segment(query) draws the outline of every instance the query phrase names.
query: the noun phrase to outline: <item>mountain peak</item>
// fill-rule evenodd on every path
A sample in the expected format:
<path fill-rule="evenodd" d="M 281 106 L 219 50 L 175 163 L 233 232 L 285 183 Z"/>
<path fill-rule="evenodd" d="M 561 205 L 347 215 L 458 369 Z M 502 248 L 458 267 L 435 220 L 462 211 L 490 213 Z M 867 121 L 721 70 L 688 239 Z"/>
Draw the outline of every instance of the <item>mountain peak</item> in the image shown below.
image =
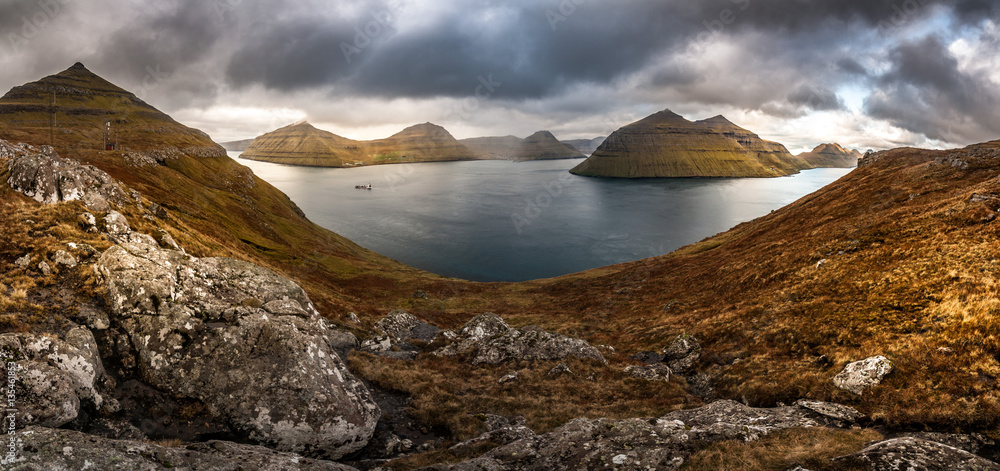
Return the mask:
<path fill-rule="evenodd" d="M 658 112 L 651 116 L 659 120 L 664 120 L 662 121 L 671 120 L 675 120 L 679 119 L 684 120 L 686 119 L 682 116 L 674 112 L 669 109 L 665 109 L 659 112 Z"/>
<path fill-rule="evenodd" d="M 721 114 L 710 118 L 699 121 L 699 123 L 711 125 L 735 126 L 736 125 Z"/>

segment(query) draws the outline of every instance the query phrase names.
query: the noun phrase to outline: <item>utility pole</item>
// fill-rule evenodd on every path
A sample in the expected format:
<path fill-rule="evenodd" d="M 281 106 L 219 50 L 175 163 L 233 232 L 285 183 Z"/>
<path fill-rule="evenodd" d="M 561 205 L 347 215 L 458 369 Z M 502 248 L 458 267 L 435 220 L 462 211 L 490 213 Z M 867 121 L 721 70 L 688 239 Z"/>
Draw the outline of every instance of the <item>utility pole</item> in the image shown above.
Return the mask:
<path fill-rule="evenodd" d="M 56 116 L 56 107 L 55 109 L 56 102 L 56 93 L 53 89 L 51 110 L 50 129 L 50 146 L 54 147 L 54 131 Z"/>

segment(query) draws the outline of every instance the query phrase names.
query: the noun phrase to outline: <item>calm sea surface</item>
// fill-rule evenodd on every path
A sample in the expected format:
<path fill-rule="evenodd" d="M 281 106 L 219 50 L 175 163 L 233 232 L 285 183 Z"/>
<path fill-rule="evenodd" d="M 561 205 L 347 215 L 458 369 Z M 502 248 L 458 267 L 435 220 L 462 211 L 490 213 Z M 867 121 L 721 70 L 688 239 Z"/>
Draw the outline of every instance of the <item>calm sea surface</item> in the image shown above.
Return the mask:
<path fill-rule="evenodd" d="M 287 166 L 239 159 L 259 176 L 283 191 L 315 222 L 367 248 L 414 267 L 444 275 L 479 281 L 517 281 L 550 277 L 664 254 L 784 206 L 847 174 L 850 169 L 814 169 L 789 177 L 766 179 L 680 179 L 618 180 L 577 177 L 566 172 L 582 160 L 565 160 L 532 162 L 484 161 L 391 165 L 344 169 L 328 169 Z M 354 187 L 371 183 L 373 190 L 359 190 Z"/>

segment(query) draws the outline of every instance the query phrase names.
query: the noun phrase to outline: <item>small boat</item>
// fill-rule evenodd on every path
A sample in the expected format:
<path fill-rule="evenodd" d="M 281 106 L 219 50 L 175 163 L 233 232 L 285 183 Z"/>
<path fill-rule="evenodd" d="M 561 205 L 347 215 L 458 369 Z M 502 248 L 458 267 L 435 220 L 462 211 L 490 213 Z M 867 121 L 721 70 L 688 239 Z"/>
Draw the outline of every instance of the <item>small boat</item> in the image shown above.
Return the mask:
<path fill-rule="evenodd" d="M 355 189 L 361 189 L 372 190 L 373 188 L 370 182 L 369 184 L 365 185 L 357 185 L 356 184 Z"/>

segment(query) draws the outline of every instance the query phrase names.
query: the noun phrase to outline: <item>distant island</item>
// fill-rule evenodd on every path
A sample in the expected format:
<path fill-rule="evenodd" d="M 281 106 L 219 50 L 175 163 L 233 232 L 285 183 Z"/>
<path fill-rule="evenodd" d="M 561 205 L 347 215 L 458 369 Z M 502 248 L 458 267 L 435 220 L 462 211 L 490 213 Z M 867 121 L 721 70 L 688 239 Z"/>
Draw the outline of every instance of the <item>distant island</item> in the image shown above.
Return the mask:
<path fill-rule="evenodd" d="M 563 140 L 562 142 L 573 147 L 582 153 L 589 156 L 591 154 L 605 141 L 606 137 L 598 137 L 591 139 L 585 139 Z"/>
<path fill-rule="evenodd" d="M 858 162 L 862 155 L 858 150 L 848 150 L 836 143 L 830 144 L 822 144 L 818 146 L 812 151 L 799 154 L 798 157 L 804 160 L 811 166 L 815 168 L 825 167 L 830 168 L 852 168 L 857 166 Z"/>
<path fill-rule="evenodd" d="M 443 127 L 430 123 L 411 126 L 388 138 L 369 141 L 356 141 L 317 128 L 305 121 L 284 127 L 254 139 L 243 150 L 242 158 L 292 165 L 331 167 L 349 167 L 384 164 L 476 160 L 537 160 L 583 158 L 587 156 L 556 139 L 549 131 L 540 131 L 523 140 L 514 136 L 475 138 L 458 141 Z M 226 144 L 236 147 L 244 141 L 236 141 Z"/>
<path fill-rule="evenodd" d="M 470 138 L 459 141 L 476 152 L 483 158 L 523 161 L 530 160 L 545 160 L 583 158 L 587 157 L 575 148 L 559 141 L 549 131 L 539 131 L 524 139 L 514 136 Z"/>
<path fill-rule="evenodd" d="M 256 138 L 241 156 L 246 159 L 293 165 L 329 167 L 347 167 L 395 163 L 476 160 L 478 155 L 459 142 L 444 128 L 431 123 L 425 123 L 409 127 L 388 138 L 369 141 L 357 141 L 318 129 L 307 122 L 301 122 L 284 127 Z"/>
<path fill-rule="evenodd" d="M 245 139 L 243 140 L 224 142 L 220 142 L 219 145 L 220 145 L 229 152 L 244 152 L 250 145 L 255 139 Z"/>
<path fill-rule="evenodd" d="M 692 122 L 666 109 L 616 131 L 585 161 L 570 171 L 582 176 L 625 178 L 690 177 L 773 177 L 789 175 L 812 167 L 800 158 L 794 156 L 781 144 L 765 140 L 753 133 L 734 124 L 721 115 L 705 120 Z"/>

